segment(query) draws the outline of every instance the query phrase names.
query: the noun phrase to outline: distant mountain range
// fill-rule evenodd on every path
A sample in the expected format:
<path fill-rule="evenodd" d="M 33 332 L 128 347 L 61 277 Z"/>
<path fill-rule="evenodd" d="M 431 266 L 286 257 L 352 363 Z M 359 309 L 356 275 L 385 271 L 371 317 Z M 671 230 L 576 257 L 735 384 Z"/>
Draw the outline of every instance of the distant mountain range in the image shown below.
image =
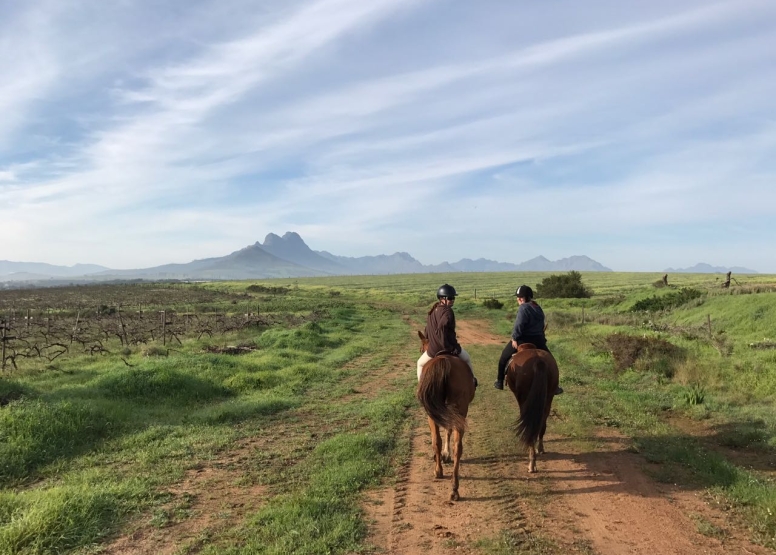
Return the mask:
<path fill-rule="evenodd" d="M 664 271 L 667 273 L 726 273 L 729 271 L 735 274 L 757 274 L 757 271 L 741 267 L 726 267 L 714 266 L 704 263 L 699 263 L 691 267 L 685 268 L 669 268 Z"/>
<path fill-rule="evenodd" d="M 424 265 L 404 251 L 388 255 L 353 257 L 338 256 L 325 251 L 313 251 L 296 232 L 287 232 L 281 237 L 273 233 L 267 235 L 263 243 L 258 242 L 225 256 L 198 260 L 183 264 L 168 264 L 151 268 L 128 270 L 114 270 L 95 265 L 55 266 L 50 264 L 0 261 L 0 282 L 45 282 L 96 281 L 142 279 L 146 280 L 183 279 L 191 280 L 246 279 L 340 275 L 519 271 L 595 271 L 608 272 L 613 271 L 586 256 L 574 256 L 555 261 L 551 261 L 542 256 L 517 264 L 507 263 L 484 259 L 465 259 L 452 263 L 445 262 L 434 265 Z"/>

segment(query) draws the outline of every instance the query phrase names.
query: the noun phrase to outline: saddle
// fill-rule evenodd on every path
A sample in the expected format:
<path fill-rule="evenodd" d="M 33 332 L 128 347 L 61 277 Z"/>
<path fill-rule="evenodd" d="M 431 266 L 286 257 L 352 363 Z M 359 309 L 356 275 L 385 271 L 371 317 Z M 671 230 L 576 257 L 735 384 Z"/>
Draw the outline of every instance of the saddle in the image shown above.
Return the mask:
<path fill-rule="evenodd" d="M 524 351 L 529 350 L 535 350 L 537 349 L 536 345 L 535 345 L 531 343 L 525 343 L 518 345 L 518 348 L 516 352 L 511 355 L 510 359 L 508 364 L 511 363 L 512 359 L 513 358 L 518 354 Z"/>

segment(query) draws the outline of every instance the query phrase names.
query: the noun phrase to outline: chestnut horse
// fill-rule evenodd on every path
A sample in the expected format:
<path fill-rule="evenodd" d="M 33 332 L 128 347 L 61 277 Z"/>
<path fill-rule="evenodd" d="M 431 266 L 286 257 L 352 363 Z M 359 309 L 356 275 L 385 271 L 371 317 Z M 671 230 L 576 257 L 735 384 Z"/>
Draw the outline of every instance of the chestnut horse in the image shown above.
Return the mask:
<path fill-rule="evenodd" d="M 511 359 L 507 367 L 506 382 L 518 402 L 520 414 L 516 430 L 519 442 L 528 450 L 528 473 L 536 473 L 536 452 L 544 454 L 543 438 L 546 430 L 546 424 L 553 398 L 559 382 L 558 366 L 551 353 L 538 349 L 532 344 L 525 343 L 519 346 L 518 351 Z"/>
<path fill-rule="evenodd" d="M 468 364 L 455 355 L 438 355 L 424 365 L 418 385 L 416 396 L 428 415 L 428 421 L 431 432 L 435 464 L 435 478 L 443 478 L 440 427 L 447 429 L 448 445 L 451 432 L 453 437 L 453 470 L 451 479 L 452 489 L 450 497 L 451 502 L 459 500 L 459 470 L 463 447 L 463 438 L 466 426 L 466 419 L 469 405 L 474 398 L 475 390 L 474 376 Z M 424 352 L 427 345 L 427 339 L 422 332 L 418 331 Z"/>

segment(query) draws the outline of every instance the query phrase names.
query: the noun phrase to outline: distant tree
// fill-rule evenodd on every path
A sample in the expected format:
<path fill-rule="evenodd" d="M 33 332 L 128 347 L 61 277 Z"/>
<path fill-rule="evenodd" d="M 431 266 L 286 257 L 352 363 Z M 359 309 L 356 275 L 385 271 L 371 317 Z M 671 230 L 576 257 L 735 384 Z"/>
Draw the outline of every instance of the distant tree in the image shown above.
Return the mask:
<path fill-rule="evenodd" d="M 537 297 L 546 298 L 588 298 L 592 296 L 592 291 L 584 286 L 581 274 L 576 271 L 571 271 L 567 274 L 563 275 L 553 275 L 543 279 L 541 283 L 537 284 L 537 289 L 536 293 Z"/>

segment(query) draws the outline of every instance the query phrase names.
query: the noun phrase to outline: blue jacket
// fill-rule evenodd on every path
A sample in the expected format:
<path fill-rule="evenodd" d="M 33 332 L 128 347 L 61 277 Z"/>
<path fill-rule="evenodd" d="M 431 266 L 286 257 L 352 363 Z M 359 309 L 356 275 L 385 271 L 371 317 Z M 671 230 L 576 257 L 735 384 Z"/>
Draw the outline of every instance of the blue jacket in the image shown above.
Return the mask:
<path fill-rule="evenodd" d="M 539 337 L 544 338 L 545 316 L 543 311 L 539 305 L 532 301 L 523 303 L 519 306 L 511 337 L 518 342 L 522 339 Z"/>

